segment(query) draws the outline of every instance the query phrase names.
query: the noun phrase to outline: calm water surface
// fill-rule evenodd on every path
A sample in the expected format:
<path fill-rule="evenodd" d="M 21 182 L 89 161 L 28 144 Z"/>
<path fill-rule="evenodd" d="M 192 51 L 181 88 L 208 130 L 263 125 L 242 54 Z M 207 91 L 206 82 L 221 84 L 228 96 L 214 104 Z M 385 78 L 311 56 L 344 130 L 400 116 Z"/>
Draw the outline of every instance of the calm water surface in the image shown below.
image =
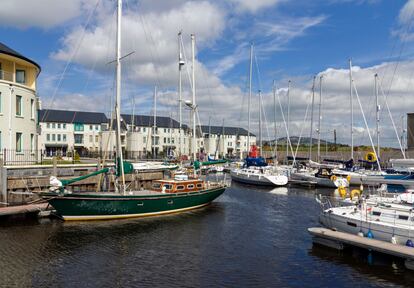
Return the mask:
<path fill-rule="evenodd" d="M 340 252 L 312 245 L 311 237 L 307 233 L 307 227 L 318 225 L 317 216 L 320 210 L 314 199 L 315 193 L 331 193 L 330 189 L 317 191 L 298 188 L 259 188 L 233 183 L 232 187 L 209 207 L 192 212 L 149 219 L 120 220 L 105 222 L 89 222 L 65 223 L 55 219 L 0 221 L 0 287 L 7 287 L 414 287 L 414 273 L 404 269 L 402 262 L 383 256 L 362 251 Z"/>

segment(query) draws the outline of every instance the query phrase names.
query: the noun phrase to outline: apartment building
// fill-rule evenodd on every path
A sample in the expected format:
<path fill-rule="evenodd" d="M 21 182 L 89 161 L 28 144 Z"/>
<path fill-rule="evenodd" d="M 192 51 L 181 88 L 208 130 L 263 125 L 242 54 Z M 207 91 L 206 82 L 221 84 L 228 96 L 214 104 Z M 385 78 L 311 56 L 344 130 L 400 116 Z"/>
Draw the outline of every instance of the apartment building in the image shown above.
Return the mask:
<path fill-rule="evenodd" d="M 38 148 L 42 149 L 47 156 L 64 155 L 69 151 L 75 151 L 80 155 L 92 152 L 99 152 L 101 148 L 102 132 L 107 130 L 108 126 L 108 119 L 104 113 L 60 110 L 49 109 L 39 111 L 40 134 Z"/>
<path fill-rule="evenodd" d="M 250 133 L 250 145 L 248 143 L 248 132 L 246 129 L 238 127 L 214 126 L 205 126 L 201 125 L 202 138 L 200 144 L 206 154 L 213 156 L 214 155 L 220 157 L 237 157 L 241 158 L 247 155 L 249 148 L 252 145 L 256 145 L 256 135 Z"/>
<path fill-rule="evenodd" d="M 154 128 L 154 117 L 146 115 L 134 115 L 123 114 L 122 119 L 127 127 L 127 150 L 130 154 L 132 158 L 146 156 L 153 153 L 153 149 L 155 149 L 155 154 L 159 156 L 166 156 L 177 157 L 180 153 L 180 149 L 182 155 L 189 155 L 189 135 L 187 126 L 183 125 L 180 132 L 179 122 L 170 117 L 160 116 L 156 117 L 156 124 Z M 180 135 L 182 135 L 182 144 L 180 148 Z"/>
<path fill-rule="evenodd" d="M 18 155 L 28 152 L 33 155 L 37 148 L 37 130 L 38 98 L 36 92 L 36 81 L 41 69 L 38 64 L 5 45 L 0 42 L 0 154 L 6 149 Z"/>

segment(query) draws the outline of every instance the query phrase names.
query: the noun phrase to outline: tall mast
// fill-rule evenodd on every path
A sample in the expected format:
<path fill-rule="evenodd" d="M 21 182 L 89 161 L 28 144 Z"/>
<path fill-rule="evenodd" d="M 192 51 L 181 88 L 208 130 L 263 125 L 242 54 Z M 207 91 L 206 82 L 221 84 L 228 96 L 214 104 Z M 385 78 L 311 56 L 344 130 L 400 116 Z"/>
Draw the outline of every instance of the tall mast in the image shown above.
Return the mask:
<path fill-rule="evenodd" d="M 286 122 L 287 127 L 287 131 L 286 146 L 286 163 L 288 163 L 289 148 L 290 136 L 289 130 L 290 114 L 290 90 L 291 80 L 288 81 L 287 99 L 288 102 L 287 107 L 287 124 Z"/>
<path fill-rule="evenodd" d="M 321 121 L 322 117 L 321 113 L 322 99 L 322 83 L 323 75 L 321 75 L 319 81 L 320 79 L 320 83 L 319 100 L 319 112 L 318 129 L 318 152 L 317 157 L 319 163 L 320 161 L 320 153 L 321 135 Z"/>
<path fill-rule="evenodd" d="M 261 90 L 257 91 L 259 92 L 259 129 L 260 147 L 260 156 L 262 156 L 262 143 L 263 145 L 262 136 L 262 99 Z"/>
<path fill-rule="evenodd" d="M 117 127 L 116 132 L 116 136 L 117 156 L 119 163 L 122 186 L 121 190 L 125 195 L 125 178 L 124 171 L 122 150 L 121 135 L 120 115 L 121 115 L 120 111 L 121 95 L 121 60 L 120 62 L 121 54 L 121 28 L 122 6 L 122 0 L 118 0 L 117 15 L 117 41 L 116 64 L 116 101 L 115 106 Z"/>
<path fill-rule="evenodd" d="M 352 61 L 353 60 L 349 59 L 349 68 L 350 86 L 350 98 L 351 116 L 351 155 L 351 159 L 355 158 L 354 157 L 354 140 L 353 135 L 354 137 L 353 125 L 354 121 L 353 104 L 353 86 L 352 67 Z"/>
<path fill-rule="evenodd" d="M 274 79 L 273 84 L 273 89 L 274 107 L 274 129 L 275 145 L 274 154 L 275 152 L 274 159 L 274 163 L 276 166 L 277 158 L 277 148 L 278 141 L 277 129 L 276 105 L 276 84 Z"/>
<path fill-rule="evenodd" d="M 154 108 L 153 115 L 153 132 L 152 130 L 153 139 L 152 143 L 153 157 L 154 161 L 156 158 L 156 146 L 155 148 L 156 142 L 156 133 L 157 127 L 156 122 L 157 116 L 156 112 L 157 108 L 156 103 L 157 105 L 157 86 L 154 86 L 154 96 L 153 94 L 154 100 L 154 105 L 153 110 Z"/>
<path fill-rule="evenodd" d="M 182 120 L 182 67 L 185 63 L 182 57 L 182 44 L 181 46 L 182 40 L 182 33 L 181 30 L 178 34 L 178 43 L 179 53 L 178 58 L 179 64 L 178 62 L 179 78 L 179 92 L 179 138 L 180 136 L 179 143 L 179 150 L 180 160 L 183 153 L 183 148 L 182 150 L 183 145 L 183 141 Z"/>
<path fill-rule="evenodd" d="M 193 151 L 193 161 L 196 161 L 196 111 L 195 92 L 196 94 L 195 87 L 195 35 L 191 34 L 192 54 L 192 105 L 193 135 L 193 141 L 192 145 Z M 196 172 L 194 168 L 194 175 L 196 175 Z"/>
<path fill-rule="evenodd" d="M 310 132 L 310 141 L 309 146 L 310 144 L 309 153 L 309 160 L 312 160 L 313 136 L 313 124 L 314 106 L 315 90 L 315 86 L 316 76 L 313 77 L 312 94 L 312 98 L 311 115 Z"/>
<path fill-rule="evenodd" d="M 251 42 L 250 49 L 250 57 L 249 76 L 249 88 L 248 107 L 248 130 L 247 143 L 247 153 L 249 153 L 250 149 L 250 109 L 252 93 L 252 75 L 253 57 L 253 45 Z"/>
<path fill-rule="evenodd" d="M 380 132 L 379 128 L 380 120 L 380 108 L 378 96 L 378 74 L 375 74 L 375 88 L 376 106 L 376 125 L 377 143 L 377 158 L 381 157 L 380 156 Z"/>

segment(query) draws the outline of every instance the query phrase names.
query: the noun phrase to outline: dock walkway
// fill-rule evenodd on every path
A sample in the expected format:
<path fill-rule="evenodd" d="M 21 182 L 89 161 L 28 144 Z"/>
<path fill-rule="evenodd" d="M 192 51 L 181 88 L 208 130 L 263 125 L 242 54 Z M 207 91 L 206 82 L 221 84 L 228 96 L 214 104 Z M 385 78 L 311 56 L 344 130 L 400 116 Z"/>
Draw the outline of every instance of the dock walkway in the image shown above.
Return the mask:
<path fill-rule="evenodd" d="M 343 244 L 353 246 L 389 255 L 404 259 L 406 268 L 414 271 L 414 248 L 401 245 L 392 244 L 392 243 L 360 236 L 319 227 L 312 228 L 308 228 L 308 232 L 314 237 L 313 242 L 336 249 L 344 249 Z"/>
<path fill-rule="evenodd" d="M 4 207 L 0 208 L 0 217 L 4 216 L 21 215 L 21 214 L 38 213 L 44 211 L 48 208 L 48 203 L 42 203 L 40 204 L 33 204 L 23 205 Z"/>

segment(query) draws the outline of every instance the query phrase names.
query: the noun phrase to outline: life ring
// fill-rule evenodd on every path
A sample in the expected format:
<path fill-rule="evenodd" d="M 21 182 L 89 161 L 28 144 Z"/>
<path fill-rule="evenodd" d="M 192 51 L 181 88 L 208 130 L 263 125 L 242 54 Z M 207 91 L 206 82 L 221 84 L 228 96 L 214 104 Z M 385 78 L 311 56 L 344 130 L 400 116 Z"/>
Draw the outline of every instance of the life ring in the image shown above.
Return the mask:
<path fill-rule="evenodd" d="M 337 180 L 337 176 L 336 175 L 332 175 L 330 178 L 331 181 L 335 182 Z"/>
<path fill-rule="evenodd" d="M 377 161 L 377 158 L 375 153 L 373 152 L 369 152 L 367 153 L 366 153 L 365 157 L 365 161 L 370 162 L 368 163 L 373 163 Z"/>
<path fill-rule="evenodd" d="M 338 188 L 338 192 L 340 196 L 344 199 L 345 199 L 346 195 L 346 191 L 345 187 L 341 186 Z"/>
<path fill-rule="evenodd" d="M 353 190 L 352 190 L 350 194 L 350 198 L 351 200 L 355 197 L 357 196 L 359 198 L 361 195 L 361 191 L 356 189 L 355 189 Z"/>

